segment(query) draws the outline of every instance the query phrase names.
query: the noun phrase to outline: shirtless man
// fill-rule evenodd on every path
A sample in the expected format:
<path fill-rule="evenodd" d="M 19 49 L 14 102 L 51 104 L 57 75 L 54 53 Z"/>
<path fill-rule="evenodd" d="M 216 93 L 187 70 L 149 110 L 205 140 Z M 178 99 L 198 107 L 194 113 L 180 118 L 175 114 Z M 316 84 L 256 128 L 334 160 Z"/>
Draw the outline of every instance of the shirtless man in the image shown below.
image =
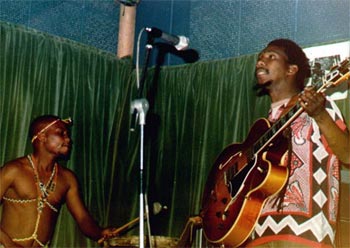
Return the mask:
<path fill-rule="evenodd" d="M 0 247 L 39 247 L 48 246 L 53 235 L 60 208 L 62 204 L 66 203 L 69 211 L 74 218 L 83 234 L 92 239 L 97 240 L 103 237 L 112 237 L 114 229 L 110 228 L 103 229 L 97 224 L 89 213 L 81 198 L 77 179 L 74 173 L 70 170 L 58 164 L 58 160 L 69 156 L 71 145 L 71 140 L 68 127 L 71 123 L 70 119 L 63 120 L 56 116 L 48 115 L 37 117 L 31 124 L 30 129 L 30 136 L 33 148 L 33 153 L 29 155 L 10 161 L 0 168 L 0 198 L 3 205 L 0 229 Z"/>

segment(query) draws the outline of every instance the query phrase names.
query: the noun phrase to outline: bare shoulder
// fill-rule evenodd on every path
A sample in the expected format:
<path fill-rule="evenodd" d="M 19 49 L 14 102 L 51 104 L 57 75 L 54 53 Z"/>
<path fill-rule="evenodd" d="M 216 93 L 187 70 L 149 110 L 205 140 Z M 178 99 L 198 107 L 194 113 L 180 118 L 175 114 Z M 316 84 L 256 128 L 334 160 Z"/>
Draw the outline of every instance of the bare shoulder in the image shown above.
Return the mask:
<path fill-rule="evenodd" d="M 72 186 L 77 184 L 77 178 L 75 173 L 70 169 L 63 166 L 59 165 L 59 171 L 58 169 L 59 177 L 62 179 L 60 180 L 64 182 L 68 185 Z"/>
<path fill-rule="evenodd" d="M 27 188 L 29 188 L 27 184 L 28 180 L 29 171 L 30 167 L 29 167 L 27 159 L 25 157 L 21 157 L 10 161 L 4 164 L 0 169 L 0 195 L 1 199 L 4 193 L 6 193 L 8 189 L 12 188 L 16 193 L 15 195 L 18 196 L 18 192 L 24 192 L 22 189 L 22 191 L 18 188 L 18 182 L 22 182 L 20 183 L 27 186 L 23 188 L 29 189 Z M 21 197 L 25 198 L 29 195 L 27 194 L 22 194 Z"/>
<path fill-rule="evenodd" d="M 76 176 L 74 172 L 70 169 L 64 166 L 60 165 L 59 166 L 59 171 L 62 175 L 62 176 L 66 177 L 70 178 L 68 177 L 73 177 L 75 178 Z"/>
<path fill-rule="evenodd" d="M 6 175 L 10 176 L 11 175 L 18 175 L 20 172 L 20 175 L 23 171 L 23 167 L 24 169 L 27 164 L 28 166 L 28 162 L 26 157 L 22 157 L 6 162 L 0 169 L 1 175 Z"/>

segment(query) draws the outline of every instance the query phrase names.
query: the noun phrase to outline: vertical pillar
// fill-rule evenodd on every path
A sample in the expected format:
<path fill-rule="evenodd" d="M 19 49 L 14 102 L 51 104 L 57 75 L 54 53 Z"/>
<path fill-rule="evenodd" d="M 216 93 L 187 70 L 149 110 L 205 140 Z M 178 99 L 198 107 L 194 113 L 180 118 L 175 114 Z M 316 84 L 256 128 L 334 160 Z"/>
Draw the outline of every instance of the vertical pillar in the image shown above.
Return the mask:
<path fill-rule="evenodd" d="M 136 10 L 137 5 L 133 6 L 127 6 L 123 4 L 121 4 L 120 9 L 119 28 L 118 41 L 117 56 L 118 58 L 122 58 L 128 56 L 133 56 L 133 52 L 135 35 Z"/>

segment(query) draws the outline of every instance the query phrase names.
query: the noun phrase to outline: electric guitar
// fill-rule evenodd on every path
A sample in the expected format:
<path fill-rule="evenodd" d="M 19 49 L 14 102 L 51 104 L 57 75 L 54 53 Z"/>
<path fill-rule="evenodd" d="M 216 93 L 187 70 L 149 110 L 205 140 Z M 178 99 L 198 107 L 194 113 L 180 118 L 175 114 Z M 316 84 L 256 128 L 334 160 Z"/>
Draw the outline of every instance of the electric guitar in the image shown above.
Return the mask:
<path fill-rule="evenodd" d="M 290 125 L 304 110 L 299 104 L 296 104 L 276 122 L 272 124 L 267 120 L 263 118 L 256 121 L 250 130 L 246 140 L 242 143 L 235 143 L 228 146 L 219 154 L 213 166 L 206 182 L 202 200 L 202 209 L 200 215 L 202 218 L 204 235 L 209 242 L 215 244 L 222 244 L 232 247 L 237 247 L 245 242 L 253 230 L 262 210 L 263 206 L 267 199 L 277 194 L 285 186 L 289 175 L 286 158 L 288 154 L 289 139 L 283 133 Z M 349 57 L 338 65 L 331 68 L 330 72 L 324 77 L 323 84 L 316 92 L 324 92 L 327 88 L 336 86 L 350 78 L 350 68 Z"/>

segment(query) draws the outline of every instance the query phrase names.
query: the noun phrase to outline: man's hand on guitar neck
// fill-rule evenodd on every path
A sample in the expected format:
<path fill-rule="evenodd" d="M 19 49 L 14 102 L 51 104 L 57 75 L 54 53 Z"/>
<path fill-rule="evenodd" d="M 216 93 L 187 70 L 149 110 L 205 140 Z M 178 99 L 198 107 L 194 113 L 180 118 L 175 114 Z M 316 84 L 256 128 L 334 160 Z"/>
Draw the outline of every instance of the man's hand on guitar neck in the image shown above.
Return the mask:
<path fill-rule="evenodd" d="M 299 102 L 300 104 L 308 114 L 311 117 L 315 120 L 321 131 L 327 141 L 329 146 L 336 156 L 344 163 L 349 165 L 350 161 L 350 157 L 349 153 L 350 147 L 350 138 L 349 134 L 341 129 L 337 125 L 333 120 L 325 108 L 326 99 L 324 93 L 318 93 L 311 87 L 304 90 L 299 96 Z"/>
<path fill-rule="evenodd" d="M 319 116 L 318 115 L 326 113 L 325 106 L 326 101 L 325 96 L 323 93 L 319 93 L 315 91 L 313 87 L 306 87 L 303 92 L 299 94 L 299 101 L 300 105 L 304 108 L 305 112 L 307 112 L 310 117 L 316 118 Z"/>

